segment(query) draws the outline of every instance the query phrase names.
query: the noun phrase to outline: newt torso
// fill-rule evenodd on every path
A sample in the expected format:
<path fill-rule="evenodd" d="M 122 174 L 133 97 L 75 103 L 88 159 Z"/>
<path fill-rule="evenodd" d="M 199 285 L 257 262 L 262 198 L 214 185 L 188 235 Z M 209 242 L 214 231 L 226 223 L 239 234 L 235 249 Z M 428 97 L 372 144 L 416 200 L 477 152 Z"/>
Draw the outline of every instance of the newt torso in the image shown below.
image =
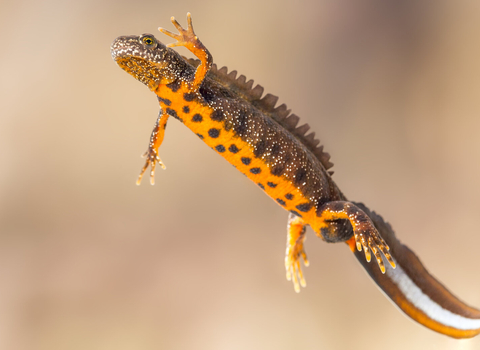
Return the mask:
<path fill-rule="evenodd" d="M 331 178 L 329 155 L 323 151 L 313 133 L 306 135 L 308 125 L 297 126 L 299 118 L 290 112 L 285 105 L 275 106 L 278 99 L 270 94 L 263 96 L 263 88 L 258 85 L 254 88 L 252 79 L 247 82 L 244 76 L 236 77 L 235 71 L 229 73 L 225 67 L 217 69 L 209 52 L 194 33 L 190 15 L 187 15 L 188 29 L 184 29 L 172 18 L 179 35 L 160 29 L 165 34 L 177 40 L 172 46 L 186 46 L 200 61 L 185 59 L 150 35 L 118 37 L 111 46 L 112 56 L 119 66 L 147 86 L 157 95 L 161 109 L 145 155 L 147 159 L 137 182 L 139 184 L 145 171 L 151 166 L 150 178 L 153 185 L 156 164 L 163 165 L 158 155 L 158 150 L 163 141 L 167 121 L 171 116 L 182 122 L 209 146 L 249 178 L 277 203 L 289 212 L 285 263 L 287 279 L 292 280 L 296 291 L 306 285 L 300 265 L 301 259 L 308 265 L 304 247 L 305 229 L 308 224 L 326 242 L 345 242 L 373 279 L 391 300 L 411 318 L 433 330 L 454 337 L 472 337 L 480 332 L 480 311 L 470 307 L 456 298 L 429 274 L 412 251 L 398 241 L 389 225 L 362 204 L 348 201 Z M 372 254 L 379 268 L 370 263 Z"/>
<path fill-rule="evenodd" d="M 326 202 L 341 199 L 341 195 L 326 169 L 330 165 L 327 154 L 318 149 L 309 147 L 301 142 L 311 139 L 314 143 L 313 137 L 304 137 L 307 127 L 297 131 L 297 137 L 294 133 L 298 117 L 291 115 L 284 105 L 275 110 L 276 98 L 269 94 L 261 100 L 262 87 L 251 88 L 253 82 L 246 83 L 243 76 L 235 80 L 235 74 L 226 75 L 226 69 L 218 71 L 214 66 L 196 94 L 191 94 L 187 82 L 175 83 L 159 86 L 156 91 L 162 109 L 182 122 L 209 146 L 259 186 L 268 195 L 287 210 L 303 218 L 306 223 L 313 224 L 317 208 Z M 314 155 L 315 150 L 320 157 Z"/>

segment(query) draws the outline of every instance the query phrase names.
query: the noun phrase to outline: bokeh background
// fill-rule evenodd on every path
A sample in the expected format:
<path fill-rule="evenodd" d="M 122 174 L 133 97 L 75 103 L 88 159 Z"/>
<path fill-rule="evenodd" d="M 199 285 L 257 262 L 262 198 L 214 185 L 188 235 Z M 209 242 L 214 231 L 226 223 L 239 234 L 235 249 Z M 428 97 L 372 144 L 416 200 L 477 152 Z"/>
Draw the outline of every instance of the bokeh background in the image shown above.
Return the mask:
<path fill-rule="evenodd" d="M 395 1 L 386 0 L 284 1 L 91 1 L 1 1 L 0 6 L 0 163 L 0 349 L 385 349 L 480 349 L 480 339 L 457 341 L 430 331 L 404 317 L 375 287 L 345 245 L 326 245 L 309 230 L 306 249 L 312 265 L 306 269 L 308 287 L 297 295 L 286 278 L 283 268 L 287 213 L 177 121 L 171 119 L 160 154 L 168 170 L 157 170 L 157 185 L 134 185 L 159 108 L 154 94 L 114 65 L 108 47 L 117 35 L 155 33 L 158 26 L 173 29 L 169 19 L 173 14 L 185 25 L 185 13 L 192 12 L 196 32 L 214 56 L 214 61 L 255 79 L 313 127 L 332 156 L 337 184 L 350 199 L 366 203 L 392 223 L 399 238 L 416 252 L 430 271 L 463 300 L 480 308 L 479 202 L 480 190 L 480 2 L 467 0 Z M 157 37 L 170 43 L 170 39 L 158 33 Z"/>

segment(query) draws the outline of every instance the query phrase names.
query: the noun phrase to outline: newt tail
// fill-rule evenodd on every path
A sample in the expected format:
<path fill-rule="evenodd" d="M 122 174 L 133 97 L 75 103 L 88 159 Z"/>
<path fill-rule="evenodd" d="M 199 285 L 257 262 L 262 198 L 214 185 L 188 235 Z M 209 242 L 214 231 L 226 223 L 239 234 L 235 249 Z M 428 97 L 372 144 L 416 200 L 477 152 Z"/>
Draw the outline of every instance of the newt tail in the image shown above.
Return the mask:
<path fill-rule="evenodd" d="M 356 203 L 372 220 L 382 236 L 389 246 L 397 266 L 394 270 L 387 265 L 386 274 L 381 274 L 377 269 L 373 269 L 371 264 L 366 263 L 361 254 L 354 250 L 355 256 L 379 287 L 392 302 L 409 317 L 430 329 L 454 338 L 469 338 L 480 334 L 480 311 L 467 305 L 456 297 L 428 272 L 414 252 L 396 238 L 395 234 L 390 225 L 383 220 L 383 218 L 360 203 Z"/>
<path fill-rule="evenodd" d="M 269 94 L 263 95 L 263 88 L 233 71 L 229 73 L 226 67 L 218 69 L 210 53 L 194 32 L 190 13 L 187 17 L 188 26 L 185 30 L 172 16 L 172 22 L 178 31 L 178 35 L 160 28 L 161 32 L 177 41 L 166 46 L 150 34 L 118 37 L 111 45 L 111 55 L 119 66 L 144 84 L 157 95 L 160 106 L 160 112 L 150 138 L 145 162 L 137 182 L 139 184 L 144 174 L 150 166 L 150 183 L 154 183 L 155 167 L 157 163 L 164 167 L 157 152 L 163 141 L 168 118 L 172 117 L 183 123 L 211 148 L 249 178 L 280 206 L 289 212 L 285 263 L 287 279 L 292 280 L 297 292 L 306 285 L 300 262 L 308 263 L 304 247 L 306 225 L 310 226 L 318 237 L 327 242 L 345 242 L 372 278 L 390 299 L 412 319 L 435 331 L 456 338 L 472 337 L 480 333 L 480 311 L 468 306 L 459 300 L 430 275 L 413 252 L 397 240 L 390 226 L 379 216 L 361 204 L 348 201 L 332 179 L 330 157 L 319 144 L 314 133 L 307 134 L 308 124 L 297 126 L 299 120 L 284 104 L 276 106 L 278 98 Z M 184 58 L 170 47 L 185 46 L 198 60 Z M 375 263 L 369 263 L 373 256 Z"/>

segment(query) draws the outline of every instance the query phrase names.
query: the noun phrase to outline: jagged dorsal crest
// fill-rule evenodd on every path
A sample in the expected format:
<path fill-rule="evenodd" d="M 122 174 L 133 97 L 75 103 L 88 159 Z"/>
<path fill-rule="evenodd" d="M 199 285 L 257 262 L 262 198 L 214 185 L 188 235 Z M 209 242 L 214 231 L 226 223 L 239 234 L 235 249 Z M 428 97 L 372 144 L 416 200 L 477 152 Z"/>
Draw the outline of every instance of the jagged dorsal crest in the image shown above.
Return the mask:
<path fill-rule="evenodd" d="M 264 88 L 258 84 L 254 87 L 254 81 L 246 79 L 244 75 L 237 76 L 237 71 L 234 70 L 229 73 L 227 67 L 218 68 L 214 63 L 207 76 L 222 85 L 233 91 L 244 99 L 249 102 L 264 114 L 271 118 L 291 133 L 319 160 L 326 170 L 330 169 L 334 165 L 330 161 L 330 155 L 323 151 L 323 146 L 318 146 L 320 142 L 315 136 L 315 132 L 307 133 L 310 127 L 307 123 L 297 127 L 300 118 L 291 112 L 284 103 L 276 107 L 278 97 L 268 93 L 263 96 Z M 186 59 L 190 64 L 196 67 L 200 61 L 195 59 Z M 334 174 L 330 170 L 329 174 Z"/>

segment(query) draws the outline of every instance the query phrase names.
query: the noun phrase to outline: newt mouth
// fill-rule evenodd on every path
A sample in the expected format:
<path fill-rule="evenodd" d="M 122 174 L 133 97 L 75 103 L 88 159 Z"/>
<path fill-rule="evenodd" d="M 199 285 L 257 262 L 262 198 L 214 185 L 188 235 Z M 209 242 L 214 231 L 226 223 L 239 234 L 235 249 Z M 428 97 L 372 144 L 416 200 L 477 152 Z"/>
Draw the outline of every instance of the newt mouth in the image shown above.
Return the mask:
<path fill-rule="evenodd" d="M 151 89 L 155 88 L 161 79 L 161 73 L 160 68 L 166 51 L 166 47 L 155 39 L 152 34 L 144 34 L 140 36 L 121 36 L 115 39 L 111 45 L 110 49 L 113 60 L 124 70 L 138 80 L 145 84 Z M 149 45 L 145 44 L 147 41 Z M 150 40 L 145 40 L 147 38 Z"/>

